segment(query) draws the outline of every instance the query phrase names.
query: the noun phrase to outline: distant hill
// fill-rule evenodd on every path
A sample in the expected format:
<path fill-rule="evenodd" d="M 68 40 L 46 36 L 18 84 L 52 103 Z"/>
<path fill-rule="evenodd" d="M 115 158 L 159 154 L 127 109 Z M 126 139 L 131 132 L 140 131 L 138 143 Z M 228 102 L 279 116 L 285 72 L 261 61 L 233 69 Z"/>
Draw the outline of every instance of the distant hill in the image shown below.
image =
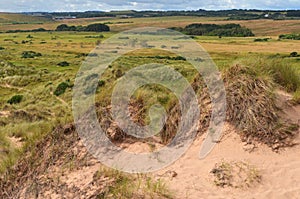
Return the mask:
<path fill-rule="evenodd" d="M 217 11 L 198 9 L 200 10 L 186 11 L 181 11 L 177 10 L 171 11 L 145 11 L 125 10 L 105 12 L 101 11 L 72 12 L 49 12 L 51 13 L 44 12 L 43 14 L 54 18 L 60 16 L 58 17 L 65 16 L 73 16 L 77 18 L 81 18 L 104 17 L 118 17 L 122 18 L 143 17 L 152 17 L 175 16 L 190 16 L 213 17 L 226 17 L 230 20 L 243 20 L 264 19 L 266 18 L 271 19 L 275 19 L 279 20 L 288 19 L 299 19 L 300 15 L 300 10 L 259 10 L 253 9 L 247 10 L 243 9 L 221 10 L 215 10 Z M 36 13 L 25 13 L 28 14 L 33 15 Z"/>
<path fill-rule="evenodd" d="M 38 24 L 48 22 L 53 20 L 45 17 L 37 16 L 32 16 L 23 14 L 11 13 L 0 13 L 0 24 Z"/>

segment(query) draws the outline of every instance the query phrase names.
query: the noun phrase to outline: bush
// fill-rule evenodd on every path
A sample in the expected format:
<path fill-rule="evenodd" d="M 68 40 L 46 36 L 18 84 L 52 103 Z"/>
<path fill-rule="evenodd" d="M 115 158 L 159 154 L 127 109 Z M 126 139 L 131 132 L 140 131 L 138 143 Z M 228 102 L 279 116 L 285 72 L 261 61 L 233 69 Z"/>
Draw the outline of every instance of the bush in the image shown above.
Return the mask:
<path fill-rule="evenodd" d="M 280 35 L 279 38 L 280 39 L 285 39 L 296 40 L 300 40 L 300 34 L 282 34 L 284 35 Z"/>
<path fill-rule="evenodd" d="M 240 26 L 242 25 L 236 24 L 226 24 L 222 25 L 212 24 L 191 24 L 183 28 L 170 28 L 182 32 L 189 35 L 195 35 L 214 36 L 220 36 L 218 37 L 226 36 L 239 37 L 254 36 L 254 35 L 250 29 Z"/>
<path fill-rule="evenodd" d="M 33 51 L 24 51 L 22 54 L 22 58 L 33 58 L 42 56 L 42 54 L 41 53 L 37 53 Z"/>
<path fill-rule="evenodd" d="M 8 99 L 7 103 L 12 104 L 17 104 L 21 102 L 23 98 L 23 96 L 21 95 L 17 95 L 13 96 L 9 101 Z"/>
<path fill-rule="evenodd" d="M 99 80 L 98 85 L 100 87 L 106 86 L 105 85 L 105 81 L 103 80 Z"/>
<path fill-rule="evenodd" d="M 85 27 L 84 30 L 85 31 L 100 32 L 106 31 L 110 31 L 110 30 L 109 26 L 108 26 L 104 24 L 99 23 L 97 24 L 91 24 Z"/>
<path fill-rule="evenodd" d="M 255 41 L 253 42 L 266 42 L 270 39 L 268 38 L 258 38 L 253 40 Z"/>
<path fill-rule="evenodd" d="M 290 52 L 290 57 L 298 57 L 298 53 L 296 52 L 292 52 L 291 54 Z"/>
<path fill-rule="evenodd" d="M 91 24 L 87 26 L 69 26 L 65 24 L 63 24 L 59 25 L 56 29 L 56 31 L 79 31 L 96 32 L 101 32 L 110 31 L 110 27 L 104 24 L 98 23 L 96 24 Z M 103 38 L 103 35 L 99 35 L 101 36 L 97 36 L 97 38 Z M 88 37 L 91 38 L 95 38 L 93 37 Z"/>
<path fill-rule="evenodd" d="M 68 83 L 64 82 L 60 83 L 54 92 L 54 95 L 59 96 L 65 93 L 66 89 L 70 87 Z"/>
<path fill-rule="evenodd" d="M 63 67 L 69 66 L 70 64 L 68 62 L 64 61 L 59 63 L 56 65 Z"/>
<path fill-rule="evenodd" d="M 4 50 L 5 48 L 0 46 L 0 50 Z"/>

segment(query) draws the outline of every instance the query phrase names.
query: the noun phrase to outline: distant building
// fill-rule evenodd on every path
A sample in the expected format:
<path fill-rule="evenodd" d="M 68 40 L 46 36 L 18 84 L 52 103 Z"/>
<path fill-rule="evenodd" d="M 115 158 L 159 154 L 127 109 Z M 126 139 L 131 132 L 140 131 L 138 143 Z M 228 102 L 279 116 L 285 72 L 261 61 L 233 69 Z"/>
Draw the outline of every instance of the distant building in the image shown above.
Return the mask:
<path fill-rule="evenodd" d="M 132 16 L 126 15 L 118 15 L 115 17 L 120 18 L 124 18 L 122 19 L 128 18 L 132 18 Z"/>
<path fill-rule="evenodd" d="M 54 16 L 53 18 L 54 20 L 58 20 L 71 19 L 76 19 L 76 16 Z"/>
<path fill-rule="evenodd" d="M 265 14 L 264 16 L 265 18 L 269 18 L 269 14 Z"/>

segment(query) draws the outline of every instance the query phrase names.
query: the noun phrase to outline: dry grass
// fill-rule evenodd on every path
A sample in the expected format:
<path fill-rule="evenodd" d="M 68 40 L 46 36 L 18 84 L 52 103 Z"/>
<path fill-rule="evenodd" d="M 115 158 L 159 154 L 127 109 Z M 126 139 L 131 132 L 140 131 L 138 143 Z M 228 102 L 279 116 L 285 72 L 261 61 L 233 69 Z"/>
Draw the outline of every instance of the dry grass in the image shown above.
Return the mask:
<path fill-rule="evenodd" d="M 250 164 L 245 162 L 239 161 L 241 162 L 230 162 L 222 161 L 222 162 L 215 165 L 211 172 L 212 173 L 214 177 L 214 181 L 213 181 L 216 186 L 224 188 L 224 187 L 243 188 L 247 188 L 261 182 L 262 178 L 260 172 L 257 168 Z"/>
<path fill-rule="evenodd" d="M 228 107 L 227 112 L 228 120 L 234 124 L 239 129 L 243 132 L 243 140 L 248 142 L 255 141 L 261 142 L 271 147 L 277 151 L 280 147 L 293 146 L 293 139 L 296 135 L 297 126 L 290 124 L 285 124 L 281 123 L 278 113 L 278 108 L 275 103 L 275 97 L 272 90 L 274 89 L 272 81 L 267 77 L 262 76 L 258 68 L 252 68 L 239 65 L 235 65 L 226 71 L 224 75 L 225 85 L 227 92 L 227 99 Z"/>

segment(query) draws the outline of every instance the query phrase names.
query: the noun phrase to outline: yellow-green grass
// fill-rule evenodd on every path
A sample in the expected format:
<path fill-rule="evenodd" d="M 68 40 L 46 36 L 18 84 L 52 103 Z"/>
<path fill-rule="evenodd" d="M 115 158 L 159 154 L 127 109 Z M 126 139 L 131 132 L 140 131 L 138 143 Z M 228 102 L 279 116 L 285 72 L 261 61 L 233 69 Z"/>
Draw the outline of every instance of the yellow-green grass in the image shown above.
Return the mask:
<path fill-rule="evenodd" d="M 35 24 L 39 23 L 39 24 L 52 21 L 53 20 L 43 17 L 31 16 L 22 14 L 8 13 L 0 13 L 0 23 L 1 25 L 16 24 L 20 23 L 20 24 L 24 23 L 29 24 Z"/>
<path fill-rule="evenodd" d="M 12 24 L 0 25 L 0 31 L 15 30 L 28 30 L 40 28 L 44 28 L 48 30 L 54 30 L 59 24 L 78 25 L 87 25 L 93 23 L 110 23 L 108 24 L 113 32 L 117 32 L 140 27 L 160 27 L 164 28 L 175 27 L 183 27 L 192 23 L 210 23 L 219 24 L 236 23 L 251 29 L 257 36 L 277 36 L 281 34 L 290 33 L 300 33 L 300 20 L 271 20 L 267 19 L 259 20 L 226 20 L 226 18 L 218 17 L 204 17 L 182 16 L 171 16 L 169 17 L 155 17 L 133 18 L 125 19 L 104 17 L 71 19 L 65 20 L 53 21 L 47 20 L 43 21 L 43 24 Z"/>
<path fill-rule="evenodd" d="M 0 153 L 1 160 L 6 159 L 2 168 L 12 165 L 17 158 L 18 154 L 11 143 L 9 137 L 14 136 L 22 138 L 25 143 L 32 143 L 42 135 L 47 133 L 58 123 L 65 123 L 72 120 L 71 108 L 72 92 L 71 87 L 62 95 L 57 97 L 52 94 L 59 83 L 69 80 L 72 84 L 79 68 L 87 53 L 94 49 L 98 40 L 103 40 L 110 37 L 114 32 L 107 33 L 67 32 L 45 32 L 33 33 L 26 33 L 0 34 L 0 46 L 5 48 L 0 53 L 0 62 L 10 62 L 17 67 L 16 69 L 33 71 L 26 75 L 15 75 L 8 77 L 0 78 L 0 111 L 5 110 L 13 114 L 17 111 L 24 111 L 30 114 L 18 118 L 13 116 L 6 118 L 0 116 L 0 121 L 8 124 L 0 126 L 0 136 L 4 138 L 0 148 L 9 153 Z M 299 21 L 282 21 L 260 20 L 256 21 L 259 34 L 275 34 L 269 42 L 253 42 L 254 38 L 206 37 L 199 36 L 195 38 L 209 53 L 218 66 L 222 70 L 241 58 L 254 60 L 258 57 L 274 59 L 276 63 L 283 61 L 287 65 L 299 70 L 299 58 L 288 58 L 289 53 L 295 51 L 300 52 L 300 41 L 284 40 L 278 40 L 278 33 L 300 28 L 294 25 Z M 159 18 L 115 19 L 101 19 L 97 18 L 89 19 L 80 19 L 29 25 L 27 24 L 1 26 L 0 30 L 19 29 L 32 29 L 41 27 L 54 29 L 59 24 L 64 23 L 82 25 L 98 22 L 114 22 L 111 26 L 113 31 L 117 31 L 144 26 L 159 26 L 163 27 L 182 26 L 195 22 L 208 23 L 228 23 L 233 21 L 225 21 L 219 18 L 187 17 L 164 17 Z M 112 69 L 107 69 L 103 80 L 113 82 L 111 70 L 119 68 L 126 70 L 139 65 L 150 62 L 157 62 L 173 66 L 183 73 L 189 71 L 189 66 L 183 61 L 157 60 L 149 56 L 157 55 L 150 49 L 128 54 L 114 63 Z M 153 97 L 148 99 L 148 103 L 155 103 L 158 98 L 173 98 L 169 93 L 164 91 L 157 93 L 149 92 Z M 110 90 L 114 84 L 109 84 L 100 90 L 97 96 L 98 101 L 109 98 Z M 43 56 L 30 59 L 25 59 L 21 57 L 23 51 L 32 51 L 39 52 Z M 7 104 L 7 100 L 17 94 L 23 95 L 24 99 L 20 104 L 12 105 Z M 268 32 L 259 28 L 263 24 L 269 28 L 283 22 L 287 23 L 283 27 L 275 28 L 275 32 Z M 136 92 L 136 97 L 143 96 L 143 91 L 149 91 L 149 87 Z M 66 60 L 71 66 L 61 67 L 56 64 Z M 42 119 L 30 121 L 28 117 L 41 115 Z M 251 21 L 239 21 L 242 23 L 247 24 L 255 29 L 255 24 L 251 24 Z M 103 39 L 86 37 L 100 35 L 104 35 Z M 117 21 L 131 21 L 134 23 L 118 24 Z M 166 51 L 158 55 L 169 55 Z M 285 29 L 289 23 L 292 29 Z M 22 45 L 22 40 L 30 42 Z M 299 96 L 299 87 L 295 97 Z M 29 34 L 34 38 L 27 38 Z M 260 67 L 256 63 L 255 67 Z M 287 73 L 286 78 L 290 78 Z M 188 76 L 190 81 L 192 76 Z"/>

